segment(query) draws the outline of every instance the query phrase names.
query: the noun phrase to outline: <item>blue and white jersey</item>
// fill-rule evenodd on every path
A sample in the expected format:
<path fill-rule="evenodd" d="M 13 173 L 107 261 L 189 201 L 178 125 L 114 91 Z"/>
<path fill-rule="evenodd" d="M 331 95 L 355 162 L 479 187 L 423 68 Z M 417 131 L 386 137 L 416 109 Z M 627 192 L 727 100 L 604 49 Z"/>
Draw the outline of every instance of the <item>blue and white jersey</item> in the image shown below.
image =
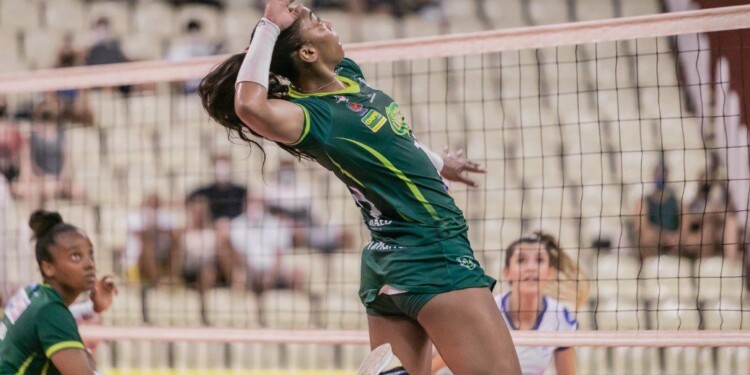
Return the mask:
<path fill-rule="evenodd" d="M 575 331 L 579 328 L 574 314 L 557 300 L 547 296 L 543 296 L 539 314 L 533 330 L 549 332 L 560 331 Z M 516 349 L 523 375 L 541 375 L 546 371 L 553 359 L 553 354 L 556 350 L 567 349 L 564 347 L 518 347 L 517 345 Z M 511 331 L 516 329 L 510 318 L 510 300 L 509 302 L 510 291 L 495 297 L 495 301 L 500 309 L 506 324 Z"/>

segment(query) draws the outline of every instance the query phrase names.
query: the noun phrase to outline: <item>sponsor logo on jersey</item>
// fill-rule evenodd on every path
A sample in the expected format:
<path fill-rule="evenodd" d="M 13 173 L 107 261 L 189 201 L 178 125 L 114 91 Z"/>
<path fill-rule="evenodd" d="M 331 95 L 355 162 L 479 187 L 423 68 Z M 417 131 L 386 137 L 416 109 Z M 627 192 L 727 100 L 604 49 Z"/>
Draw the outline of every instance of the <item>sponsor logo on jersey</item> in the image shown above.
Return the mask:
<path fill-rule="evenodd" d="M 343 96 L 342 96 L 337 95 L 333 97 L 336 101 L 336 103 L 349 103 L 349 99 Z"/>
<path fill-rule="evenodd" d="M 351 110 L 360 115 L 362 115 L 367 112 L 367 108 L 360 104 L 356 103 L 347 103 L 347 108 Z"/>
<path fill-rule="evenodd" d="M 371 227 L 380 227 L 388 225 L 389 225 L 393 222 L 390 220 L 375 219 L 372 219 L 368 220 L 368 226 Z"/>
<path fill-rule="evenodd" d="M 20 289 L 14 296 L 10 298 L 4 312 L 11 324 L 15 324 L 16 321 L 20 316 L 28 307 L 31 303 L 29 297 L 24 289 Z"/>
<path fill-rule="evenodd" d="M 386 112 L 391 128 L 396 135 L 404 135 L 408 134 L 410 130 L 408 125 L 404 117 L 401 112 L 399 107 L 397 103 L 393 102 L 387 107 Z"/>
<path fill-rule="evenodd" d="M 459 265 L 470 270 L 476 269 L 477 265 L 476 263 L 472 258 L 464 256 L 460 256 L 462 257 L 457 257 L 456 259 L 459 263 Z"/>
<path fill-rule="evenodd" d="M 386 250 L 399 249 L 403 246 L 389 245 L 380 241 L 372 241 L 366 245 L 366 249 L 369 250 Z"/>
<path fill-rule="evenodd" d="M 379 131 L 383 125 L 387 122 L 387 119 L 381 114 L 373 109 L 371 109 L 362 117 L 361 121 L 369 128 L 374 132 Z"/>

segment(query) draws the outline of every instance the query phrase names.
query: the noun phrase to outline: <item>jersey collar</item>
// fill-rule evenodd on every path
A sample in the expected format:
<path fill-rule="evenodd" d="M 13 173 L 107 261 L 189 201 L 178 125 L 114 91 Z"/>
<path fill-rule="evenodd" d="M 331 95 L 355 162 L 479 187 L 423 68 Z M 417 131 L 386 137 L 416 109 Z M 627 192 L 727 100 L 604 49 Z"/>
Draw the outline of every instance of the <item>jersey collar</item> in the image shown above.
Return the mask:
<path fill-rule="evenodd" d="M 517 330 L 509 313 L 508 308 L 509 298 L 511 293 L 509 292 L 502 297 L 501 304 L 501 310 L 507 321 L 508 325 L 511 330 Z M 546 296 L 542 296 L 542 305 L 540 309 L 534 326 L 531 330 L 538 330 L 547 309 L 547 300 Z"/>
<path fill-rule="evenodd" d="M 341 90 L 333 92 L 311 93 L 308 94 L 299 92 L 290 87 L 288 93 L 291 98 L 297 99 L 311 97 L 317 97 L 333 95 L 352 94 L 359 93 L 361 89 L 358 83 L 346 77 L 340 75 L 336 75 L 339 81 L 345 84 L 345 88 Z"/>
<path fill-rule="evenodd" d="M 60 302 L 64 302 L 61 295 L 59 294 L 57 290 L 56 290 L 50 285 L 46 283 L 42 283 L 44 284 L 41 284 L 41 287 L 46 289 L 50 291 L 52 296 L 56 299 L 60 301 Z"/>

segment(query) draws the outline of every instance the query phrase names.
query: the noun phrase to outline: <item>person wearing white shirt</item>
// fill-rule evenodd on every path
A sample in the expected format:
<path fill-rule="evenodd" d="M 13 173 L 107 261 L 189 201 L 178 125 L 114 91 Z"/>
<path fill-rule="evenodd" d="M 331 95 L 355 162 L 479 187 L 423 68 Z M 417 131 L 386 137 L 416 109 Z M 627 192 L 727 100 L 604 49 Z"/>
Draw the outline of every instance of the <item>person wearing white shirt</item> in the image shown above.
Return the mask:
<path fill-rule="evenodd" d="M 560 300 L 569 300 L 577 307 L 586 301 L 588 290 L 588 284 L 584 276 L 571 259 L 558 245 L 554 237 L 542 232 L 536 232 L 530 236 L 523 237 L 515 241 L 506 249 L 503 276 L 510 284 L 510 290 L 495 297 L 496 304 L 501 311 L 504 319 L 510 330 L 529 330 L 549 332 L 574 331 L 578 329 L 578 323 L 574 314 Z M 567 347 L 525 347 L 517 346 L 516 351 L 520 362 L 523 375 L 542 375 L 553 363 L 557 375 L 576 375 L 575 349 Z M 446 375 L 451 373 L 438 354 L 433 361 L 433 374 Z M 566 290 L 560 287 L 560 281 L 576 281 L 577 288 L 573 290 Z"/>
<path fill-rule="evenodd" d="M 247 272 L 246 285 L 258 294 L 271 289 L 299 289 L 303 283 L 301 273 L 297 270 L 284 267 L 282 260 L 284 255 L 289 252 L 292 246 L 292 229 L 289 223 L 268 212 L 261 198 L 250 195 L 247 200 L 245 212 L 231 221 L 229 238 L 231 246 L 234 252 L 244 257 Z"/>

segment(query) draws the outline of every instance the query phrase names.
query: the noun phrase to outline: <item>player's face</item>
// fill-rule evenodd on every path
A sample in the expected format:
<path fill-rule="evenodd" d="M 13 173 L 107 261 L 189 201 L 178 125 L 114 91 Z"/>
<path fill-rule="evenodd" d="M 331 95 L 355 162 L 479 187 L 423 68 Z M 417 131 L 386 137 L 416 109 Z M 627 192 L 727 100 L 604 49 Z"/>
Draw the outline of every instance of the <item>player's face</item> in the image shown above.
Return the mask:
<path fill-rule="evenodd" d="M 550 277 L 553 270 L 550 265 L 549 256 L 542 244 L 536 243 L 520 243 L 512 255 L 508 267 L 504 268 L 503 273 L 503 277 L 510 282 L 514 289 L 523 294 L 540 294 L 542 286 Z"/>
<path fill-rule="evenodd" d="M 344 56 L 343 48 L 339 36 L 329 21 L 322 19 L 313 13 L 310 9 L 303 7 L 299 12 L 299 19 L 302 23 L 301 32 L 304 40 L 315 48 L 319 55 L 318 58 L 323 60 L 326 63 L 334 66 L 343 60 Z"/>
<path fill-rule="evenodd" d="M 51 267 L 45 270 L 47 277 L 53 280 L 63 287 L 71 291 L 80 292 L 86 291 L 92 289 L 96 281 L 96 272 L 93 249 L 92 243 L 84 233 L 79 231 L 67 231 L 57 235 L 55 239 L 55 243 L 50 250 L 53 260 Z"/>

